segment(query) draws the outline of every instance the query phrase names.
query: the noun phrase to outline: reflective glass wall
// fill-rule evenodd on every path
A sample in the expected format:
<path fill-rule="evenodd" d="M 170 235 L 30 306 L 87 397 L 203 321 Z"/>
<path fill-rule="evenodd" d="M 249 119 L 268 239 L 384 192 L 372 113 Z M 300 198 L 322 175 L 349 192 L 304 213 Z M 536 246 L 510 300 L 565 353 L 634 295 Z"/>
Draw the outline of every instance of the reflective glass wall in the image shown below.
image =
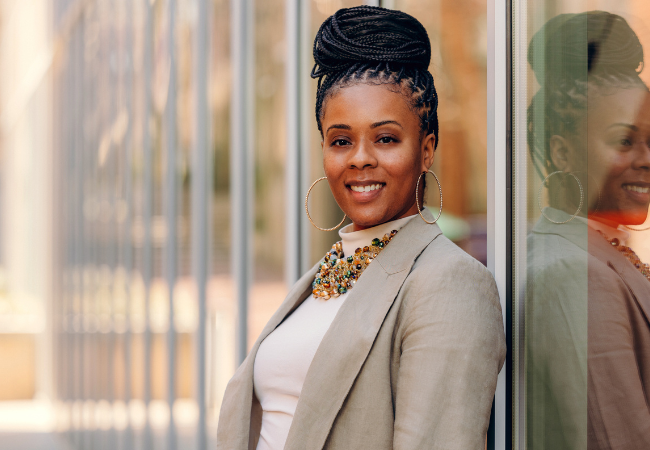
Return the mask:
<path fill-rule="evenodd" d="M 543 449 L 641 449 L 650 446 L 649 372 L 650 312 L 650 240 L 650 97 L 648 91 L 650 76 L 646 62 L 650 47 L 650 4 L 644 1 L 513 1 L 512 93 L 513 141 L 513 350 L 514 448 Z"/>
<path fill-rule="evenodd" d="M 365 3 L 361 1 L 307 0 L 240 1 L 218 0 L 60 0 L 0 3 L 1 136 L 0 181 L 0 368 L 0 432 L 21 426 L 56 431 L 74 448 L 206 448 L 213 445 L 220 403 L 227 381 L 294 281 L 327 251 L 339 235 L 312 229 L 303 210 L 308 185 L 323 174 L 320 145 L 314 114 L 316 82 L 310 78 L 313 38 L 322 21 L 338 9 Z M 413 14 L 425 25 L 432 41 L 433 56 L 431 68 L 440 97 L 440 142 L 433 170 L 440 176 L 445 204 L 440 226 L 448 236 L 480 260 L 486 262 L 486 133 L 487 1 L 479 0 L 451 2 L 394 0 L 381 4 Z M 327 188 L 318 185 L 310 199 L 310 211 L 316 223 L 331 227 L 343 216 Z M 439 194 L 434 186 L 428 190 L 427 205 L 437 211 Z"/>

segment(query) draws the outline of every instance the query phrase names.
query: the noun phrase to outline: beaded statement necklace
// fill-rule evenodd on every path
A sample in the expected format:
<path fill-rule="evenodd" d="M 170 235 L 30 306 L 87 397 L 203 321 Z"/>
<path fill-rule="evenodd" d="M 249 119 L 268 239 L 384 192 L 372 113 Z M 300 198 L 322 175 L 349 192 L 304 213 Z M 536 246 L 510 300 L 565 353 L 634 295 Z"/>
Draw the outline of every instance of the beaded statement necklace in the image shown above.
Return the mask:
<path fill-rule="evenodd" d="M 631 248 L 626 246 L 620 245 L 620 241 L 616 238 L 610 239 L 603 233 L 600 231 L 598 231 L 608 242 L 627 258 L 642 275 L 650 282 L 650 265 L 642 262 L 638 256 Z"/>
<path fill-rule="evenodd" d="M 356 249 L 354 255 L 346 257 L 343 254 L 342 245 L 341 241 L 336 242 L 325 256 L 323 262 L 319 265 L 319 269 L 312 284 L 312 292 L 315 297 L 327 300 L 333 297 L 335 298 L 345 293 L 354 286 L 360 275 L 377 256 L 388 244 L 397 233 L 397 230 L 392 230 L 390 234 L 386 234 L 381 238 L 376 238 L 371 241 L 371 245 Z"/>

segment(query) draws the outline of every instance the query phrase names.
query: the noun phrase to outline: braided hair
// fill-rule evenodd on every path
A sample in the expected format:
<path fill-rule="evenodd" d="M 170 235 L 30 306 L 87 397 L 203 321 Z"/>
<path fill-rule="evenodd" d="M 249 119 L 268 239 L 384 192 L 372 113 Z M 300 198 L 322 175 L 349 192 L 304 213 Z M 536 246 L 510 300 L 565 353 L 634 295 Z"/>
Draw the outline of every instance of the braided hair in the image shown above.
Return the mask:
<path fill-rule="evenodd" d="M 605 95 L 618 89 L 647 88 L 639 76 L 643 68 L 643 49 L 637 36 L 624 19 L 617 15 L 600 11 L 592 11 L 578 14 L 562 14 L 551 19 L 533 36 L 528 49 L 528 61 L 541 87 L 534 96 L 527 111 L 528 146 L 536 172 L 542 178 L 558 170 L 550 156 L 550 140 L 555 135 L 567 137 L 580 136 L 579 131 L 587 112 L 588 93 L 598 92 Z"/>
<path fill-rule="evenodd" d="M 368 84 L 385 85 L 395 92 L 404 93 L 410 107 L 420 118 L 422 131 L 427 135 L 433 133 L 436 138 L 435 143 L 437 148 L 439 127 L 437 114 L 438 98 L 432 74 L 428 71 L 431 55 L 431 47 L 427 32 L 419 21 L 404 12 L 369 6 L 339 9 L 322 24 L 315 38 L 313 52 L 315 64 L 310 76 L 318 79 L 316 118 L 321 136 L 324 105 L 340 88 L 357 84 Z"/>

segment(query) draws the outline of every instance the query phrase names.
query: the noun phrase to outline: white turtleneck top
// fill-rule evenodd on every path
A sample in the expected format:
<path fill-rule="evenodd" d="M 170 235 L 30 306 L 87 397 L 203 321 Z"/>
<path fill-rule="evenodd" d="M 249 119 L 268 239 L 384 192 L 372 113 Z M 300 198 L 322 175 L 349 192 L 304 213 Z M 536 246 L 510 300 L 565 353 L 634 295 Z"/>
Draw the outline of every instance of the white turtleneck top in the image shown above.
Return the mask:
<path fill-rule="evenodd" d="M 257 450 L 280 450 L 284 447 L 308 369 L 324 336 L 352 288 L 349 292 L 328 300 L 318 299 L 311 295 L 271 333 L 262 342 L 255 357 L 254 368 L 254 392 L 261 405 L 263 412 L 261 430 Z M 352 231 L 352 223 L 339 231 L 344 256 L 352 255 L 356 249 L 369 245 L 373 238 L 380 238 L 393 230 L 398 230 L 416 215 L 413 215 L 359 231 Z"/>

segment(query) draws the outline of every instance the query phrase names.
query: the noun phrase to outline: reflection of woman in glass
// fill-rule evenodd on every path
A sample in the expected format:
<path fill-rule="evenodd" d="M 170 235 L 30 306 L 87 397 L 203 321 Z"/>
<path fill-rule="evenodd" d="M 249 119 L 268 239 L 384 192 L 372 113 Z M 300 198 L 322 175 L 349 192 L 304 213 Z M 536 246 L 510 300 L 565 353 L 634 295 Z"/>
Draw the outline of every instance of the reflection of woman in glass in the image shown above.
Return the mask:
<path fill-rule="evenodd" d="M 648 90 L 638 75 L 643 66 L 643 51 L 637 37 L 622 17 L 600 11 L 554 17 L 532 38 L 527 57 L 541 86 L 529 108 L 529 146 L 533 159 L 545 182 L 539 192 L 541 205 L 545 187 L 550 206 L 544 209 L 528 240 L 528 290 L 526 310 L 526 350 L 527 432 L 529 449 L 650 449 L 650 271 L 624 243 L 630 235 L 619 226 L 644 223 L 650 202 L 650 106 Z"/>
<path fill-rule="evenodd" d="M 505 358 L 505 341 L 497 289 L 489 272 L 442 235 L 430 210 L 420 208 L 424 190 L 422 179 L 432 165 L 438 136 L 437 95 L 428 69 L 431 53 L 427 32 L 419 22 L 405 13 L 372 7 L 358 7 L 339 11 L 324 22 L 315 39 L 313 76 L 319 78 L 316 116 L 322 138 L 324 172 L 336 201 L 353 223 L 339 232 L 343 240 L 295 284 L 228 385 L 222 405 L 217 438 L 219 449 L 400 449 L 439 448 L 465 450 L 483 448 L 497 376 Z"/>

